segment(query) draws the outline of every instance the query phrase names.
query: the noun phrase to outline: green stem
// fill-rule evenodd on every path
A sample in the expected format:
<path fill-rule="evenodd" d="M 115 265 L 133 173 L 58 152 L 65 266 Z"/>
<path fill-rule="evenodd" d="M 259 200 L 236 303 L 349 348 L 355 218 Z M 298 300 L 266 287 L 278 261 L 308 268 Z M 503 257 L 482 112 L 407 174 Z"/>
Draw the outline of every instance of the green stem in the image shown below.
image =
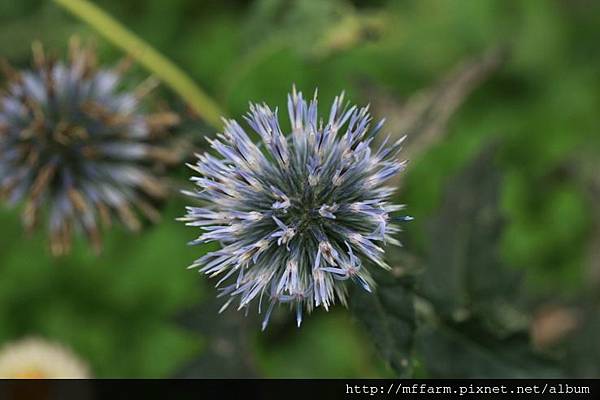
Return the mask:
<path fill-rule="evenodd" d="M 218 129 L 222 126 L 221 118 L 224 114 L 216 103 L 195 84 L 192 79 L 173 63 L 97 6 L 86 0 L 53 0 L 58 4 L 94 28 L 103 36 L 113 44 L 123 50 L 160 79 L 183 98 L 195 112 L 207 122 Z"/>

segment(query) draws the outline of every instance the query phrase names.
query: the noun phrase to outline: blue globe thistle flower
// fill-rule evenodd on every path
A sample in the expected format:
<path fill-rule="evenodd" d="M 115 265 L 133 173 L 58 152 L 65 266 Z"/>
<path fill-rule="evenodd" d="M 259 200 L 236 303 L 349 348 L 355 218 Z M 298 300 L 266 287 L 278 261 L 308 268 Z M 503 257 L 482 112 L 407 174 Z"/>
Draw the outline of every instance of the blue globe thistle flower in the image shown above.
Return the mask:
<path fill-rule="evenodd" d="M 190 226 L 200 227 L 203 232 L 192 244 L 219 242 L 222 247 L 198 259 L 189 268 L 201 267 L 200 271 L 212 277 L 218 277 L 219 296 L 229 296 L 221 311 L 227 308 L 235 299 L 239 300 L 238 309 L 247 308 L 256 299 L 259 313 L 266 307 L 263 323 L 264 330 L 275 305 L 286 302 L 295 311 L 298 327 L 301 323 L 303 309 L 310 311 L 316 307 L 328 308 L 338 300 L 345 305 L 347 296 L 347 281 L 353 281 L 369 292 L 374 284 L 367 265 L 372 264 L 385 268 L 383 244 L 400 244 L 393 236 L 400 230 L 395 223 L 408 217 L 393 218 L 390 214 L 404 207 L 389 202 L 394 189 L 385 185 L 385 181 L 402 170 L 406 163 L 396 160 L 403 138 L 392 144 L 387 138 L 374 150 L 370 147 L 383 126 L 383 120 L 372 127 L 368 107 L 345 106 L 343 93 L 335 99 L 326 120 L 319 119 L 317 109 L 317 95 L 308 103 L 295 88 L 288 98 L 288 110 L 292 131 L 286 135 L 280 126 L 277 109 L 273 110 L 266 105 L 251 104 L 245 120 L 262 141 L 256 145 L 236 120 L 225 120 L 225 132 L 209 142 L 218 155 L 202 154 L 195 165 L 188 165 L 200 175 L 192 178 L 199 189 L 185 193 L 206 203 L 206 207 L 187 207 L 186 216 L 180 219 Z"/>
<path fill-rule="evenodd" d="M 169 150 L 160 146 L 161 134 L 167 127 L 177 122 L 177 117 L 170 113 L 145 114 L 140 108 L 140 100 L 149 89 L 149 85 L 140 85 L 137 91 L 129 92 L 120 89 L 123 68 L 97 68 L 94 51 L 90 47 L 82 48 L 73 38 L 68 62 L 58 61 L 48 58 L 39 44 L 34 46 L 34 66 L 31 70 L 17 71 L 5 64 L 7 79 L 5 90 L 0 93 L 0 196 L 12 205 L 24 202 L 23 223 L 29 232 L 37 225 L 41 214 L 47 216 L 51 250 L 54 255 L 64 254 L 70 250 L 73 232 L 83 231 L 97 251 L 101 246 L 99 221 L 108 226 L 116 215 L 130 230 L 138 230 L 141 224 L 135 208 L 154 221 L 160 215 L 152 203 L 166 194 L 166 186 L 151 167 L 177 161 Z"/>

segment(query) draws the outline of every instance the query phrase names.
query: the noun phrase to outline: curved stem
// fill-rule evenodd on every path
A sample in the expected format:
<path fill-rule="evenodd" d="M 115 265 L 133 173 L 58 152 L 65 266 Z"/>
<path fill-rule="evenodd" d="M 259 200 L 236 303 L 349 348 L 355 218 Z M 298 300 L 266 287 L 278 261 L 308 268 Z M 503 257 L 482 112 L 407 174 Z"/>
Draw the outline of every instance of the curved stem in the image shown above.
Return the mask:
<path fill-rule="evenodd" d="M 122 49 L 152 73 L 183 98 L 194 111 L 208 123 L 217 128 L 222 126 L 220 117 L 224 114 L 215 101 L 202 91 L 187 74 L 147 43 L 130 31 L 104 11 L 87 0 L 53 0 L 59 5 L 73 14 L 94 28 L 111 43 Z"/>

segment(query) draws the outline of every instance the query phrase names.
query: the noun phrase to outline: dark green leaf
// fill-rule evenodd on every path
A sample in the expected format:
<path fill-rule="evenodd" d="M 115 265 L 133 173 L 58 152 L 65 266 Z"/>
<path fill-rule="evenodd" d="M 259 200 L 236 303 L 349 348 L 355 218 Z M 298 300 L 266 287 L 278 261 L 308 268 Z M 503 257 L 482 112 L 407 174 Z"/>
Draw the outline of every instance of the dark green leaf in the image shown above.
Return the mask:
<path fill-rule="evenodd" d="M 494 164 L 494 156 L 498 145 L 490 145 L 461 173 L 449 183 L 438 214 L 430 221 L 427 263 L 423 277 L 423 289 L 426 295 L 435 305 L 437 310 L 447 315 L 474 311 L 473 307 L 484 308 L 487 304 L 507 295 L 512 296 L 518 282 L 519 274 L 515 271 L 509 270 L 502 265 L 499 254 L 498 244 L 502 233 L 503 221 L 499 207 L 499 196 L 501 180 L 500 172 Z"/>
<path fill-rule="evenodd" d="M 412 370 L 411 359 L 415 326 L 415 314 L 413 304 L 412 283 L 410 278 L 397 278 L 386 272 L 380 272 L 376 274 L 375 279 L 378 285 L 372 294 L 356 288 L 351 296 L 350 307 L 354 314 L 364 326 L 368 335 L 387 363 L 401 376 L 409 376 Z"/>
<path fill-rule="evenodd" d="M 439 378 L 514 378 L 555 377 L 559 375 L 558 369 L 554 368 L 549 362 L 536 354 L 531 350 L 528 336 L 523 333 L 518 333 L 505 337 L 497 337 L 495 332 L 491 332 L 483 328 L 484 323 L 476 320 L 470 320 L 462 323 L 446 321 L 427 324 L 420 328 L 417 337 L 417 348 L 425 368 L 429 376 Z"/>
<path fill-rule="evenodd" d="M 255 320 L 254 314 L 245 318 L 242 312 L 231 310 L 219 314 L 219 310 L 223 303 L 222 298 L 216 298 L 215 289 L 210 289 L 210 297 L 204 302 L 187 310 L 181 315 L 180 319 L 185 326 L 203 336 L 206 343 L 205 349 L 177 372 L 176 377 L 181 378 L 225 378 L 256 377 L 257 373 L 253 358 L 251 345 L 248 333 L 256 331 L 258 324 Z"/>
<path fill-rule="evenodd" d="M 433 218 L 430 228 L 430 247 L 422 283 L 424 296 L 423 305 L 425 324 L 419 328 L 417 336 L 417 348 L 425 370 L 430 376 L 444 378 L 557 376 L 559 371 L 531 348 L 526 317 L 519 310 L 521 275 L 503 264 L 498 250 L 503 224 L 499 203 L 501 175 L 494 158 L 498 144 L 490 145 L 454 179 L 449 184 L 438 215 Z"/>

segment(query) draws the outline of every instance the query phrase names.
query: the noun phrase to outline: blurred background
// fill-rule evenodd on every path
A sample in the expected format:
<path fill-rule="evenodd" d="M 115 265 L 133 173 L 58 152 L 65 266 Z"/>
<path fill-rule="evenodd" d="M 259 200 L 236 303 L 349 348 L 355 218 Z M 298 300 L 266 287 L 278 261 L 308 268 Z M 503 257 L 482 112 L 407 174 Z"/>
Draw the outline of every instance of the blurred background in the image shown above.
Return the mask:
<path fill-rule="evenodd" d="M 376 377 L 573 376 L 600 377 L 600 236 L 600 3 L 592 0 L 483 0 L 479 1 L 305 0 L 206 1 L 184 0 L 98 0 L 94 2 L 184 70 L 230 117 L 241 118 L 252 100 L 284 108 L 293 83 L 306 94 L 318 87 L 322 108 L 344 89 L 352 103 L 369 104 L 375 116 L 386 117 L 389 135 L 409 134 L 405 154 L 411 165 L 397 184 L 399 200 L 415 218 L 399 237 L 405 247 L 388 251 L 394 272 L 382 275 L 378 294 L 368 299 L 357 293 L 349 310 L 337 306 L 330 312 L 316 311 L 298 330 L 288 313 L 278 313 L 264 334 L 257 319 L 230 310 L 219 316 L 211 281 L 185 268 L 206 249 L 186 246 L 198 233 L 176 221 L 189 201 L 176 194 L 164 205 L 162 222 L 134 235 L 118 227 L 106 233 L 105 249 L 98 257 L 80 240 L 70 256 L 51 257 L 42 231 L 29 237 L 22 232 L 18 210 L 0 207 L 0 345 L 33 335 L 64 344 L 85 361 L 94 377 Z M 38 39 L 57 54 L 64 54 L 69 37 L 74 34 L 97 42 L 100 62 L 116 63 L 124 54 L 92 29 L 49 0 L 0 0 L 0 56 L 19 68 L 31 65 L 31 42 Z M 161 86 L 162 101 L 186 117 L 176 132 L 189 143 L 189 155 L 202 149 L 205 137 L 218 131 L 194 116 L 174 93 Z M 173 182 L 186 187 L 188 172 L 183 166 L 172 171 Z M 138 66 L 131 71 L 132 81 L 142 81 L 149 73 Z"/>

